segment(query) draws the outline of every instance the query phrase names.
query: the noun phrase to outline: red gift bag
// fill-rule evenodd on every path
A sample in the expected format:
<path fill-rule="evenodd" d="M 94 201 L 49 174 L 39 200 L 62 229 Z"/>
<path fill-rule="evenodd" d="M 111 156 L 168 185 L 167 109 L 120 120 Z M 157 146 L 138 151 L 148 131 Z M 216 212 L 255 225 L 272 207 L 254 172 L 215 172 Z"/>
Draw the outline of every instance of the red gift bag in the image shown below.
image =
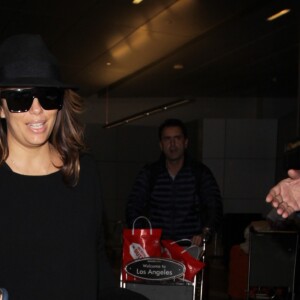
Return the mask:
<path fill-rule="evenodd" d="M 134 221 L 132 229 L 123 229 L 123 250 L 122 273 L 122 281 L 130 281 L 137 280 L 136 278 L 126 273 L 125 268 L 128 263 L 136 259 L 140 259 L 146 257 L 161 257 L 161 248 L 160 241 L 162 230 L 160 229 L 152 228 L 150 221 L 145 217 L 141 216 Z M 135 229 L 135 222 L 139 219 L 144 218 L 149 224 L 151 228 L 143 229 Z"/>
<path fill-rule="evenodd" d="M 205 264 L 195 257 L 193 256 L 189 253 L 189 249 L 191 249 L 191 247 L 195 247 L 199 248 L 199 255 L 197 256 L 200 256 L 201 248 L 195 245 L 190 246 L 186 249 L 185 249 L 176 243 L 180 241 L 165 240 L 162 240 L 161 243 L 163 248 L 162 251 L 162 257 L 171 258 L 180 262 L 184 263 L 185 267 L 186 267 L 185 278 L 186 279 L 190 281 L 193 281 L 194 277 L 198 272 L 204 268 Z"/>

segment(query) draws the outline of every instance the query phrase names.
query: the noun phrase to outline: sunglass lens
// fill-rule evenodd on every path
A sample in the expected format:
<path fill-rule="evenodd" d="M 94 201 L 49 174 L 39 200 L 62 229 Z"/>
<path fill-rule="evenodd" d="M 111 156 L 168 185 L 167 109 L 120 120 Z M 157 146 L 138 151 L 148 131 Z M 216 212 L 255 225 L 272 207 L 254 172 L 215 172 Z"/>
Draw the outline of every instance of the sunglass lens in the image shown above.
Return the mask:
<path fill-rule="evenodd" d="M 37 93 L 37 99 L 38 97 L 40 103 L 45 110 L 60 109 L 62 108 L 63 103 L 64 91 L 63 89 L 55 88 L 39 88 Z"/>
<path fill-rule="evenodd" d="M 8 108 L 11 112 L 25 112 L 29 110 L 32 104 L 32 95 L 31 90 L 27 90 L 23 89 L 25 90 L 6 90 L 1 92 L 1 98 L 2 98 L 6 99 Z"/>

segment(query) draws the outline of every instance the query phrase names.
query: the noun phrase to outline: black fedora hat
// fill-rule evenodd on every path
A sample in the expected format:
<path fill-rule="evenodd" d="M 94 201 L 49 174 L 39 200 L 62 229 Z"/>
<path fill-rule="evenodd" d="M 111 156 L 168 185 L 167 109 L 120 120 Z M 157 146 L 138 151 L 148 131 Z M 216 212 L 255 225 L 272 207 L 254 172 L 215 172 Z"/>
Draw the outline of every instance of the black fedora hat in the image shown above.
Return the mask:
<path fill-rule="evenodd" d="M 15 35 L 8 38 L 0 45 L 0 87 L 47 87 L 70 88 L 75 88 L 74 86 L 61 82 L 60 72 L 56 58 L 50 53 L 40 35 L 28 34 L 21 34 L 19 35 Z"/>

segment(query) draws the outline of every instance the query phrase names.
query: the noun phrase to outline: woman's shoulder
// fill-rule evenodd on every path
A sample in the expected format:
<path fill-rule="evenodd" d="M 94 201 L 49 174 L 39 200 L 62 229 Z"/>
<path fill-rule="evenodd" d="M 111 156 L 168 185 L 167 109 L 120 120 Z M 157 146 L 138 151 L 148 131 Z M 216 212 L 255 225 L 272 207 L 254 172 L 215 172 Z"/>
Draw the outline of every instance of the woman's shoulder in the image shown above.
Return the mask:
<path fill-rule="evenodd" d="M 88 152 L 85 152 L 80 155 L 80 167 L 82 170 L 93 171 L 97 171 L 97 162 L 93 154 Z"/>
<path fill-rule="evenodd" d="M 81 184 L 89 186 L 89 188 L 93 189 L 99 185 L 100 177 L 100 172 L 99 167 L 97 161 L 94 156 L 90 153 L 82 153 L 80 157 L 80 179 L 79 181 Z"/>
<path fill-rule="evenodd" d="M 84 152 L 80 154 L 80 162 L 83 163 L 90 164 L 88 163 L 92 164 L 95 164 L 96 162 L 96 160 L 93 154 L 89 152 Z"/>
<path fill-rule="evenodd" d="M 6 162 L 2 162 L 2 164 L 0 164 L 0 177 L 1 175 L 5 177 L 8 175 L 6 174 L 8 174 L 12 172 L 12 171 L 8 165 L 7 166 Z"/>

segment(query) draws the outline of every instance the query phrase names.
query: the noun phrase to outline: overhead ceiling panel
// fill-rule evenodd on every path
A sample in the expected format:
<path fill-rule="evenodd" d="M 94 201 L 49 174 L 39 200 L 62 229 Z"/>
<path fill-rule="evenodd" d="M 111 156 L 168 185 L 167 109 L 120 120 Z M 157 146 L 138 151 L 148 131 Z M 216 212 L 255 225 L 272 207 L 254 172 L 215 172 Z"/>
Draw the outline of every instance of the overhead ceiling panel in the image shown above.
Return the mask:
<path fill-rule="evenodd" d="M 297 92 L 299 53 L 299 0 L 223 0 L 145 0 L 139 5 L 132 5 L 131 0 L 63 0 L 1 0 L 0 41 L 10 35 L 18 33 L 40 33 L 59 60 L 64 79 L 81 87 L 80 91 L 85 97 L 98 92 L 101 95 L 109 90 L 111 96 L 126 97 L 136 96 L 143 97 L 179 97 L 186 94 L 204 96 L 287 94 L 295 96 Z M 267 22 L 265 18 L 283 8 L 291 8 L 290 13 L 273 22 Z M 173 70 L 173 64 L 181 64 L 185 67 L 180 70 Z"/>

